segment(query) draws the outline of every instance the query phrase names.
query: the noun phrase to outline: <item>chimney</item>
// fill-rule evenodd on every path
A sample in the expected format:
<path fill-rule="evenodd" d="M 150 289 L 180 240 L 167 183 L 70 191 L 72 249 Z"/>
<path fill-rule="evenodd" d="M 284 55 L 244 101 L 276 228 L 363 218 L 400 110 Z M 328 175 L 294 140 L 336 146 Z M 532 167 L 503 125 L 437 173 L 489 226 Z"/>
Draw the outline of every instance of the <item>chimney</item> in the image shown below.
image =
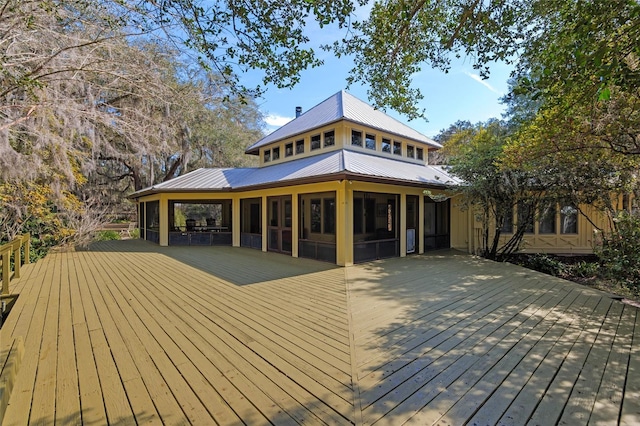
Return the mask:
<path fill-rule="evenodd" d="M 300 117 L 300 116 L 302 113 L 302 107 L 300 106 L 296 106 L 295 110 L 295 114 L 296 118 Z"/>

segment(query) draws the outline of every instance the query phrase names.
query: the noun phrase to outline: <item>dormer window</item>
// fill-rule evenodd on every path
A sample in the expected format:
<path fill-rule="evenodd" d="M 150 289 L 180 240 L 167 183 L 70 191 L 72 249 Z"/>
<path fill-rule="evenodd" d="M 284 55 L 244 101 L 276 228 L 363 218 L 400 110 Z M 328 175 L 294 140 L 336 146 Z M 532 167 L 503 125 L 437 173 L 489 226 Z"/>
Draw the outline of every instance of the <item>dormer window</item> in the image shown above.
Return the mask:
<path fill-rule="evenodd" d="M 365 141 L 365 148 L 369 149 L 376 150 L 376 144 L 375 135 L 367 134 L 366 134 Z"/>
<path fill-rule="evenodd" d="M 393 154 L 396 155 L 402 155 L 402 146 L 401 142 L 395 141 L 394 140 L 393 147 Z"/>
<path fill-rule="evenodd" d="M 289 157 L 293 155 L 294 151 L 293 150 L 293 142 L 292 142 L 285 144 L 285 157 Z"/>
<path fill-rule="evenodd" d="M 296 141 L 296 154 L 303 154 L 304 152 L 304 140 L 300 140 Z"/>
<path fill-rule="evenodd" d="M 325 149 L 327 147 L 334 146 L 335 144 L 335 136 L 334 131 L 324 132 L 324 145 Z"/>
<path fill-rule="evenodd" d="M 362 147 L 363 143 L 362 138 L 362 132 L 360 131 L 352 130 L 351 145 L 356 146 Z"/>
<path fill-rule="evenodd" d="M 416 158 L 419 160 L 424 160 L 424 153 L 423 148 L 417 148 L 416 151 Z"/>
<path fill-rule="evenodd" d="M 412 145 L 407 145 L 407 157 L 410 158 L 415 158 L 415 147 Z"/>
<path fill-rule="evenodd" d="M 390 139 L 383 138 L 382 141 L 382 152 L 389 153 L 391 153 L 391 143 Z"/>
<path fill-rule="evenodd" d="M 278 147 L 274 147 L 272 150 L 272 160 L 274 161 L 279 159 L 280 152 L 280 148 Z"/>
<path fill-rule="evenodd" d="M 321 139 L 320 135 L 315 135 L 311 137 L 311 150 L 316 150 L 321 148 Z"/>
<path fill-rule="evenodd" d="M 266 163 L 271 161 L 271 150 L 267 149 L 264 152 L 264 162 Z"/>

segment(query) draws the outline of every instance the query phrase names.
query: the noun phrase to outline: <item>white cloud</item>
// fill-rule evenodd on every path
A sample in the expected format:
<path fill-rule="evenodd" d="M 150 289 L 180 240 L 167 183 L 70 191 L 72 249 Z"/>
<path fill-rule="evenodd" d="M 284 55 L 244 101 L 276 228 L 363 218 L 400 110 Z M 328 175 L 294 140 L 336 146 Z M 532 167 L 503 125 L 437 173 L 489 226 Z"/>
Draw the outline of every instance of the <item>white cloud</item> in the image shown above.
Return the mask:
<path fill-rule="evenodd" d="M 265 121 L 268 126 L 277 127 L 283 126 L 285 124 L 293 120 L 293 117 L 288 117 L 282 116 L 275 114 L 270 114 L 265 117 Z"/>
<path fill-rule="evenodd" d="M 487 88 L 491 91 L 497 94 L 502 96 L 503 94 L 502 92 L 495 88 L 485 80 L 482 79 L 479 75 L 468 72 L 465 72 L 465 74 L 477 82 L 481 84 Z"/>

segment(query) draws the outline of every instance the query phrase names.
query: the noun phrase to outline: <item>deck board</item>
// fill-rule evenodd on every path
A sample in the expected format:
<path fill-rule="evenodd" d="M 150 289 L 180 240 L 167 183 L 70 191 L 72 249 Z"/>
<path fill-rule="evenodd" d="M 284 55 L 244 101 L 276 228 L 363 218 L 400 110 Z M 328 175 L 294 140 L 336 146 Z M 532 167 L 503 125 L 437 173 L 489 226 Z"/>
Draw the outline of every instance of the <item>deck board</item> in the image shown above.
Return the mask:
<path fill-rule="evenodd" d="M 627 378 L 624 387 L 624 392 L 622 404 L 622 411 L 620 415 L 620 424 L 625 425 L 635 425 L 640 424 L 640 309 L 633 309 L 635 316 L 635 323 L 632 338 L 632 346 L 630 350 L 630 356 L 625 377 Z"/>
<path fill-rule="evenodd" d="M 160 247 L 139 240 L 96 243 L 89 251 L 57 251 L 35 264 L 25 265 L 21 279 L 13 280 L 11 290 L 20 294 L 0 333 L 0 353 L 5 353 L 16 337 L 24 338 L 24 356 L 2 425 L 47 424 L 312 424 L 514 424 L 637 424 L 640 418 L 640 316 L 638 310 L 597 291 L 508 264 L 495 263 L 454 252 L 439 253 L 373 262 L 346 268 L 254 250 L 223 247 Z"/>

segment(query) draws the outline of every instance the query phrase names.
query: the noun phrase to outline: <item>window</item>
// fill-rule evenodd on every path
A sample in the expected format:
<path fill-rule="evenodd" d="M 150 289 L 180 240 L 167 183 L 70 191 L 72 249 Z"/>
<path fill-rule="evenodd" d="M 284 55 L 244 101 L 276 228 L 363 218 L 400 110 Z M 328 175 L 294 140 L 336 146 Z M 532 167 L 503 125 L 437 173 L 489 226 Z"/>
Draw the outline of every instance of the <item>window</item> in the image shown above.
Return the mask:
<path fill-rule="evenodd" d="M 560 225 L 561 227 L 560 232 L 563 234 L 578 234 L 577 223 L 578 211 L 574 204 L 564 204 L 560 209 Z"/>
<path fill-rule="evenodd" d="M 274 160 L 274 161 L 279 159 L 280 152 L 280 148 L 278 147 L 274 147 L 272 150 L 272 160 Z"/>
<path fill-rule="evenodd" d="M 335 198 L 324 198 L 324 209 L 323 213 L 324 221 L 324 227 L 323 234 L 335 234 Z"/>
<path fill-rule="evenodd" d="M 362 141 L 362 133 L 363 132 L 359 131 L 352 130 L 352 138 L 351 143 L 353 146 L 357 146 L 362 147 L 363 142 Z"/>
<path fill-rule="evenodd" d="M 520 201 L 517 205 L 517 227 L 525 227 L 524 233 L 534 233 L 533 214 L 533 208 L 530 202 Z"/>
<path fill-rule="evenodd" d="M 503 223 L 501 228 L 501 232 L 503 233 L 507 233 L 508 234 L 513 233 L 513 208 L 509 207 L 506 212 Z"/>
<path fill-rule="evenodd" d="M 296 141 L 296 154 L 300 154 L 304 153 L 304 140 L 300 140 Z"/>
<path fill-rule="evenodd" d="M 336 145 L 335 144 L 335 136 L 334 131 L 324 132 L 324 147 L 328 147 Z"/>
<path fill-rule="evenodd" d="M 538 233 L 541 234 L 556 234 L 556 207 L 555 202 L 551 202 L 543 208 L 540 212 L 539 222 L 538 224 L 539 228 Z"/>
<path fill-rule="evenodd" d="M 393 154 L 396 155 L 402 155 L 402 146 L 401 142 L 395 141 L 394 140 L 393 147 Z"/>
<path fill-rule="evenodd" d="M 424 160 L 423 148 L 417 148 L 416 151 L 416 158 L 419 160 Z"/>
<path fill-rule="evenodd" d="M 311 137 L 311 148 L 309 149 L 314 150 L 319 149 L 321 146 L 321 139 L 320 135 L 316 135 Z"/>
<path fill-rule="evenodd" d="M 364 215 L 363 202 L 363 198 L 358 198 L 354 197 L 353 201 L 354 211 L 354 218 L 353 222 L 354 234 L 363 234 L 363 219 Z"/>
<path fill-rule="evenodd" d="M 389 139 L 383 138 L 382 141 L 382 152 L 391 153 L 391 142 Z"/>
<path fill-rule="evenodd" d="M 285 146 L 285 157 L 289 157 L 293 155 L 294 151 L 293 150 L 293 143 L 291 142 L 292 143 L 287 143 Z"/>
<path fill-rule="evenodd" d="M 322 207 L 320 199 L 312 199 L 310 204 L 311 210 L 311 224 L 310 228 L 312 233 L 321 233 L 321 218 L 322 220 L 321 207 Z"/>
<path fill-rule="evenodd" d="M 410 145 L 407 145 L 407 157 L 410 158 L 414 158 L 415 156 L 415 150 L 414 146 Z"/>
<path fill-rule="evenodd" d="M 375 150 L 376 148 L 376 144 L 375 135 L 367 134 L 366 133 L 365 142 L 365 148 Z"/>
<path fill-rule="evenodd" d="M 271 151 L 269 150 L 265 150 L 264 153 L 264 161 L 265 163 L 270 161 L 271 159 Z"/>

